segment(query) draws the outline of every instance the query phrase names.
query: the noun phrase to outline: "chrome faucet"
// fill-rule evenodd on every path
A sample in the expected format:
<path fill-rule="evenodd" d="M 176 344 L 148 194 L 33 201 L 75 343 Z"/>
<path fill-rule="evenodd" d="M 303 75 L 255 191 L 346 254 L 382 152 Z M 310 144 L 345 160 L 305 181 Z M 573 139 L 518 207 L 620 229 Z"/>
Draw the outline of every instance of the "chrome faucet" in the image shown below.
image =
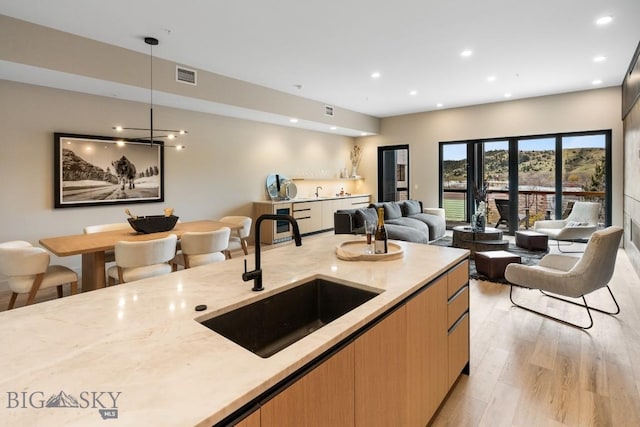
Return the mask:
<path fill-rule="evenodd" d="M 260 232 L 261 224 L 264 220 L 283 221 L 281 220 L 288 221 L 292 226 L 296 246 L 302 246 L 301 237 L 297 221 L 292 216 L 288 215 L 263 214 L 256 219 L 255 227 L 255 269 L 252 271 L 247 271 L 247 263 L 245 258 L 244 263 L 244 272 L 242 276 L 243 281 L 254 280 L 254 285 L 251 291 L 261 291 L 264 289 L 262 285 L 262 274 L 260 258 L 261 257 L 260 242 Z"/>
<path fill-rule="evenodd" d="M 322 187 L 321 186 L 317 186 L 316 188 L 315 197 L 318 198 L 319 196 L 319 190 L 322 190 Z"/>

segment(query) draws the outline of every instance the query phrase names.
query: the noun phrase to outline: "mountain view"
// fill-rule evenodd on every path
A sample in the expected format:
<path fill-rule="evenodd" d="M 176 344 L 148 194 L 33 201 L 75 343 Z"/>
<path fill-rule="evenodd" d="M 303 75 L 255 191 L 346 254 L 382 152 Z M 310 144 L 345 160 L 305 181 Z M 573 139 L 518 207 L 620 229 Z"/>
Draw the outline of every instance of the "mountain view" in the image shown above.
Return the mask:
<path fill-rule="evenodd" d="M 569 187 L 585 191 L 604 191 L 604 169 L 605 153 L 602 148 L 571 148 L 563 150 L 562 156 L 564 160 L 563 175 L 563 187 Z M 545 187 L 553 188 L 555 184 L 555 150 L 525 150 L 519 152 L 519 186 Z M 485 152 L 485 176 L 491 188 L 499 188 L 506 185 L 508 181 L 508 150 L 494 150 Z M 462 160 L 444 160 L 443 165 L 444 188 L 466 188 L 466 172 L 467 160 Z"/>

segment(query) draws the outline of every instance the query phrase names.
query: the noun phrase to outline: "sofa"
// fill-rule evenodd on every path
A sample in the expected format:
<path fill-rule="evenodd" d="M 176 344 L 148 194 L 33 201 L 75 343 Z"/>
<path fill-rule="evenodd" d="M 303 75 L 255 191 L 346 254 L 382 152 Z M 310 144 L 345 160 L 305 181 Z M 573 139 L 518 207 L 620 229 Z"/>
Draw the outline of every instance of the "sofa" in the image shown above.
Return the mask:
<path fill-rule="evenodd" d="M 335 234 L 364 234 L 364 221 L 372 221 L 377 222 L 377 209 L 381 207 L 384 211 L 385 227 L 389 239 L 421 243 L 428 243 L 444 236 L 446 230 L 446 226 L 443 209 L 423 208 L 422 201 L 412 200 L 405 201 L 372 203 L 366 208 L 339 210 L 334 213 L 334 228 Z"/>

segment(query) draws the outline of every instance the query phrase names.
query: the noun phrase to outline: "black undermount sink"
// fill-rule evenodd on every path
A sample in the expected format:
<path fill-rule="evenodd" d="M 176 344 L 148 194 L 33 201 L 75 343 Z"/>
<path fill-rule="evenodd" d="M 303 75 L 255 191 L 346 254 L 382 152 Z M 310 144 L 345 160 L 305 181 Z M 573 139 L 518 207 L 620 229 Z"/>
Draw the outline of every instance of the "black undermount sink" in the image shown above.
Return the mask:
<path fill-rule="evenodd" d="M 265 359 L 269 357 L 378 295 L 379 293 L 323 279 L 316 278 L 284 291 L 201 322 L 205 326 Z"/>

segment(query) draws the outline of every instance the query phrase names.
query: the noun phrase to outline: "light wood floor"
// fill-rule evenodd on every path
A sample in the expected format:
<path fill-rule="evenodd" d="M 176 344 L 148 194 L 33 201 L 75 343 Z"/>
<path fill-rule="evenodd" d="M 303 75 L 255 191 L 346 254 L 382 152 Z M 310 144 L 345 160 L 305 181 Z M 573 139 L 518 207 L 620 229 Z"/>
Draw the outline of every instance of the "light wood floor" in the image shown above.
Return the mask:
<path fill-rule="evenodd" d="M 621 313 L 615 317 L 593 312 L 594 326 L 586 332 L 549 320 L 515 307 L 509 301 L 509 287 L 489 282 L 472 280 L 470 284 L 471 336 L 470 376 L 462 377 L 433 421 L 432 426 L 640 426 L 640 281 L 623 250 L 619 250 L 615 273 L 610 286 L 621 308 Z M 520 290 L 522 300 L 554 315 L 567 316 L 572 320 L 585 322 L 585 310 L 542 296 L 538 291 Z M 591 305 L 609 308 L 613 305 L 606 290 L 599 290 L 586 299 Z"/>
<path fill-rule="evenodd" d="M 640 427 L 640 281 L 623 250 L 619 251 L 614 277 L 610 285 L 621 307 L 621 313 L 615 317 L 593 312 L 594 326 L 586 332 L 545 319 L 512 306 L 508 296 L 509 287 L 489 282 L 472 280 L 470 285 L 471 335 L 471 376 L 462 376 L 433 421 L 432 426 L 582 426 Z M 524 300 L 555 315 L 568 316 L 570 320 L 584 321 L 585 313 L 578 308 L 541 296 L 535 291 L 520 290 Z M 599 290 L 587 298 L 590 303 L 609 307 L 610 301 L 607 291 Z M 36 302 L 56 298 L 56 289 L 47 289 L 38 293 Z M 0 295 L 0 310 L 6 310 L 10 294 L 3 291 Z M 17 302 L 18 307 L 24 305 L 24 295 Z"/>

